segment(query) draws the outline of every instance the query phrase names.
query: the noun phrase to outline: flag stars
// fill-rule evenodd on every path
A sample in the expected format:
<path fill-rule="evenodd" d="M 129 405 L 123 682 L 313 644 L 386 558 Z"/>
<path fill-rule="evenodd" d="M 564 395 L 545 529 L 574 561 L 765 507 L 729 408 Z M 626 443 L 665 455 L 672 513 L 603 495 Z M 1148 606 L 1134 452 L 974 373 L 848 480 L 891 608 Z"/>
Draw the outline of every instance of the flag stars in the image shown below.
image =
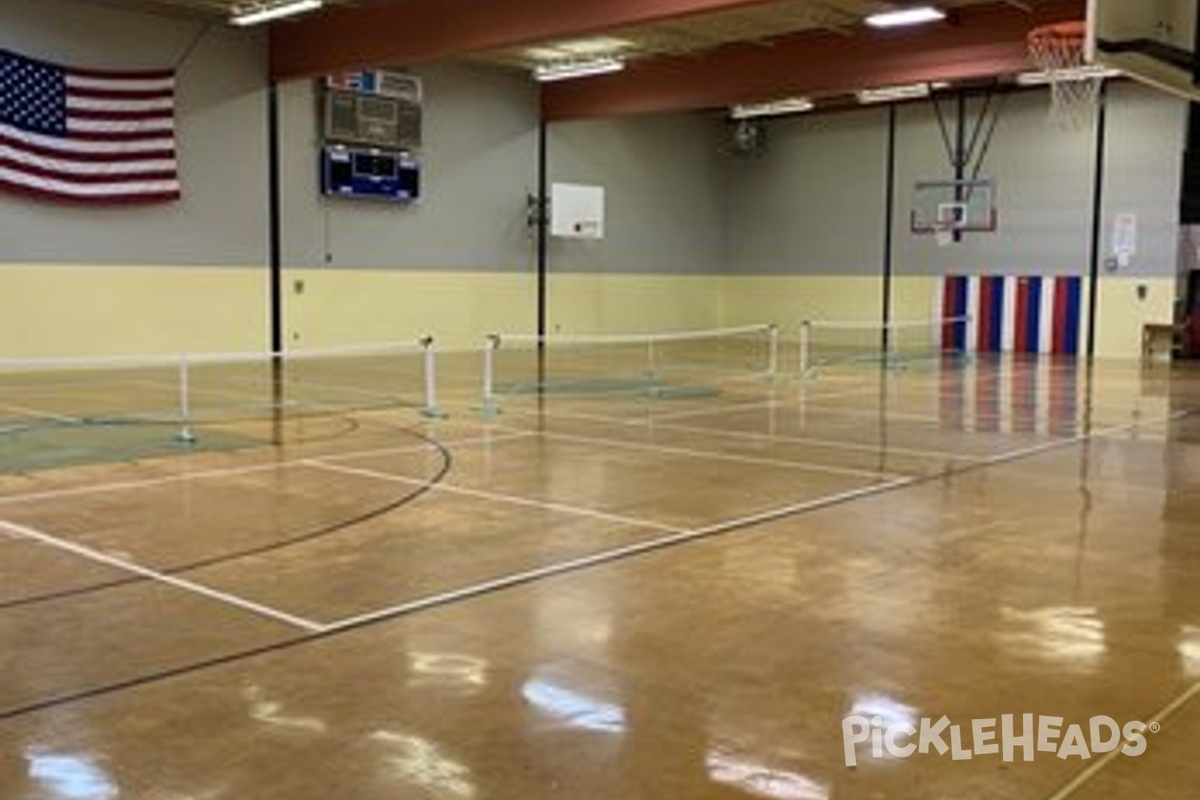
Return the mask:
<path fill-rule="evenodd" d="M 8 124 L 24 130 L 40 133 L 62 133 L 66 130 L 65 77 L 61 69 L 12 54 L 5 51 L 0 51 L 0 124 Z"/>

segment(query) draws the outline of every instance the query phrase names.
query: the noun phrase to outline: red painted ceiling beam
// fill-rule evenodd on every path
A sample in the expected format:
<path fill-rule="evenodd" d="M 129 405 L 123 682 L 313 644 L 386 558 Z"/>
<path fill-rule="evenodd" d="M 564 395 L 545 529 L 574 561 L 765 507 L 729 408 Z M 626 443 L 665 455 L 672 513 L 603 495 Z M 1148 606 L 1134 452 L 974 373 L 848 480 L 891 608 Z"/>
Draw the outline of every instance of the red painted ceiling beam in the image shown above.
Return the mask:
<path fill-rule="evenodd" d="M 744 44 L 726 46 L 703 56 L 648 59 L 615 74 L 544 85 L 541 106 L 546 119 L 553 120 L 714 107 L 794 96 L 817 97 L 850 93 L 859 89 L 923 82 L 957 81 L 1011 74 L 1029 69 L 1026 46 L 1026 33 L 1040 25 L 1084 18 L 1084 0 L 1057 0 L 1037 5 L 1031 13 L 1007 4 L 965 7 L 956 12 L 952 20 L 916 29 L 879 31 L 863 28 L 850 37 L 827 32 L 798 34 L 778 40 L 769 46 Z"/>
<path fill-rule="evenodd" d="M 371 66 L 405 66 L 461 54 L 564 37 L 588 35 L 620 27 L 762 4 L 767 0 L 457 0 L 392 0 L 332 9 L 326 12 L 271 26 L 271 75 L 278 80 L 311 76 Z"/>

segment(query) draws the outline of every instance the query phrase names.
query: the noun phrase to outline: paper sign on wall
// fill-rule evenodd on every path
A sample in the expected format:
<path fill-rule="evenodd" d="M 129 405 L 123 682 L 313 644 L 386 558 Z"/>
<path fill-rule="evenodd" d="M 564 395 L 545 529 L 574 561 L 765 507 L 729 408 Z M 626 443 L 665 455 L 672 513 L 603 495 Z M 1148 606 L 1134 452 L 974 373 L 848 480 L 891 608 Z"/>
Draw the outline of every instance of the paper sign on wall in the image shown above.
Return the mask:
<path fill-rule="evenodd" d="M 1138 220 L 1136 214 L 1128 213 L 1122 213 L 1115 216 L 1113 225 L 1112 242 L 1112 255 L 1118 267 L 1127 269 L 1137 251 L 1137 234 Z"/>

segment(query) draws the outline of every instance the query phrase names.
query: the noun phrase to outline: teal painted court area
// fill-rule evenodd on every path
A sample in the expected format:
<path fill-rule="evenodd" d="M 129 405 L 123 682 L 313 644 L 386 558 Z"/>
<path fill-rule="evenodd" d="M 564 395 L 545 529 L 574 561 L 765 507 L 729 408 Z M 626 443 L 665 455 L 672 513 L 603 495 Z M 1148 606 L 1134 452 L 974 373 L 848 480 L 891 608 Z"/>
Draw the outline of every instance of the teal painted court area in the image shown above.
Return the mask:
<path fill-rule="evenodd" d="M 139 421 L 98 420 L 76 422 L 0 423 L 0 474 L 22 474 L 48 470 L 119 463 L 197 453 L 218 452 L 261 446 L 269 443 L 269 439 L 259 439 L 240 434 L 212 431 L 198 439 L 189 441 L 180 438 L 178 424 L 151 424 Z"/>

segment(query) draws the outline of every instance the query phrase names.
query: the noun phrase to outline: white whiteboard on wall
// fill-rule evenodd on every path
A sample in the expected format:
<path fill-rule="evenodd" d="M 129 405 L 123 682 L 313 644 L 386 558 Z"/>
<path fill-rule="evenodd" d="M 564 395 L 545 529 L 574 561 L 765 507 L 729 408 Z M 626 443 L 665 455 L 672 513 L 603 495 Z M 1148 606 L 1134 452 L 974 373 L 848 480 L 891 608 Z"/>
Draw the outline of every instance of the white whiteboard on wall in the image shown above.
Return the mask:
<path fill-rule="evenodd" d="M 602 186 L 562 183 L 555 183 L 551 185 L 550 202 L 550 232 L 553 237 L 581 239 L 602 239 L 604 234 L 604 190 Z"/>

